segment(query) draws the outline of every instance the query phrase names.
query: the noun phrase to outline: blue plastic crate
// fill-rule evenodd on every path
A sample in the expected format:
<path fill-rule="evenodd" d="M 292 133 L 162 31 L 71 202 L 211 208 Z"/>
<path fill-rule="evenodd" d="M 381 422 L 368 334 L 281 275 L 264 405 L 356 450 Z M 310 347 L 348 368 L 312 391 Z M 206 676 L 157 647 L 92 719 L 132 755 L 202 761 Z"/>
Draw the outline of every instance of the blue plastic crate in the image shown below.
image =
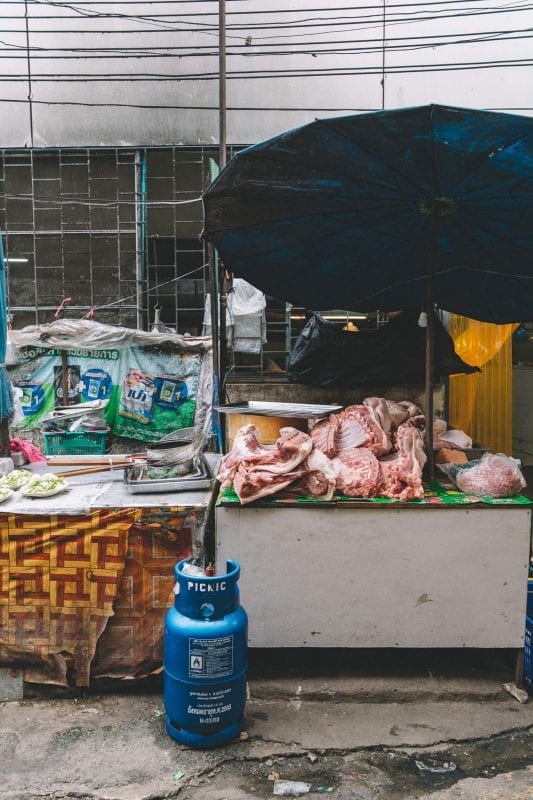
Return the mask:
<path fill-rule="evenodd" d="M 526 616 L 526 628 L 524 650 L 524 681 L 529 694 L 533 694 L 533 616 Z"/>

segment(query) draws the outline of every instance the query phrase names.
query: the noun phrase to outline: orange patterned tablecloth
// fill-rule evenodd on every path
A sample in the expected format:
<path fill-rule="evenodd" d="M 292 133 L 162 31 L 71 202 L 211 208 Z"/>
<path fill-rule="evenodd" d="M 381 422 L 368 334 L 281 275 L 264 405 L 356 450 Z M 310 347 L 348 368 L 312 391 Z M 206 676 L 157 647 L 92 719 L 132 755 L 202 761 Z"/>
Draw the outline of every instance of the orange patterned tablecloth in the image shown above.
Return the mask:
<path fill-rule="evenodd" d="M 0 514 L 0 665 L 23 666 L 25 680 L 46 683 L 88 685 L 91 676 L 133 677 L 148 674 L 160 666 L 164 615 L 173 598 L 173 568 L 175 563 L 201 547 L 201 542 L 192 542 L 187 509 L 175 507 L 153 509 L 131 508 L 94 510 L 90 514 L 46 516 Z"/>

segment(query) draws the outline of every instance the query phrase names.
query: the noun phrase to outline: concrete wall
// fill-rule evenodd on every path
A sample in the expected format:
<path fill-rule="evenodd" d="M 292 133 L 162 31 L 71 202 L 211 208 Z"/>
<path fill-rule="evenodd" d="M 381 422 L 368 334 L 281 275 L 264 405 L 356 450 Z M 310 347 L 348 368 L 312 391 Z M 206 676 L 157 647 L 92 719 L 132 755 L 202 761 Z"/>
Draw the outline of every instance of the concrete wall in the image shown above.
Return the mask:
<path fill-rule="evenodd" d="M 362 1 L 334 5 L 346 10 L 334 10 L 323 0 L 289 4 L 283 0 L 250 0 L 245 4 L 227 0 L 227 70 L 228 142 L 239 144 L 252 143 L 321 116 L 335 116 L 352 112 L 435 103 L 532 113 L 531 39 L 525 38 L 533 22 L 532 7 L 502 9 L 500 1 L 402 5 Z M 163 145 L 214 145 L 218 140 L 218 60 L 217 3 L 102 3 L 77 9 L 69 4 L 29 3 L 25 17 L 25 3 L 1 2 L 2 75 L 0 97 L 1 128 L 0 147 Z"/>

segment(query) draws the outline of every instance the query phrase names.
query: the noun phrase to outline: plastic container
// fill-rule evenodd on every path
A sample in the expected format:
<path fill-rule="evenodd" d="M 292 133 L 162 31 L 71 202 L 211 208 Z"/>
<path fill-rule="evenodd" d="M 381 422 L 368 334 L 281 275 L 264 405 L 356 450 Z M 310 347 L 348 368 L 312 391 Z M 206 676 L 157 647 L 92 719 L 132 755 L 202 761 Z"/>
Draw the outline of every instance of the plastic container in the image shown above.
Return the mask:
<path fill-rule="evenodd" d="M 246 696 L 247 652 L 247 616 L 239 601 L 238 581 L 240 568 L 236 561 L 227 560 L 226 574 L 211 577 L 186 575 L 183 571 L 188 563 L 185 559 L 174 568 L 177 580 L 174 606 L 167 613 L 165 623 L 164 654 L 164 702 L 166 713 L 166 730 L 172 738 L 191 747 L 208 748 L 224 744 L 235 738 L 242 729 Z"/>
<path fill-rule="evenodd" d="M 14 467 L 14 459 L 11 457 L 4 457 L 0 459 L 0 476 L 4 476 L 13 471 Z"/>
<path fill-rule="evenodd" d="M 45 455 L 100 455 L 105 454 L 107 446 L 107 441 L 109 429 L 104 431 L 92 432 L 42 432 L 44 444 Z"/>

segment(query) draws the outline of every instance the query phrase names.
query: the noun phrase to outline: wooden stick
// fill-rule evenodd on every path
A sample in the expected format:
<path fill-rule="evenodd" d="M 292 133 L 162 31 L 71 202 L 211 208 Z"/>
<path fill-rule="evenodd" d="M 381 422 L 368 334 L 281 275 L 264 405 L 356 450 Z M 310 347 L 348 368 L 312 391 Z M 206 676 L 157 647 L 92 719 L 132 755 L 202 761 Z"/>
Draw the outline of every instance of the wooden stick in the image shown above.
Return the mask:
<path fill-rule="evenodd" d="M 99 457 L 69 456 L 54 456 L 46 458 L 49 466 L 98 466 L 100 465 L 113 466 L 117 464 L 124 464 L 133 463 L 133 458 L 124 456 L 118 457 L 109 457 L 105 456 Z"/>
<path fill-rule="evenodd" d="M 130 462 L 114 466 L 104 465 L 79 469 L 67 470 L 55 473 L 56 476 L 65 478 L 80 475 L 104 472 L 109 472 L 131 466 Z"/>

